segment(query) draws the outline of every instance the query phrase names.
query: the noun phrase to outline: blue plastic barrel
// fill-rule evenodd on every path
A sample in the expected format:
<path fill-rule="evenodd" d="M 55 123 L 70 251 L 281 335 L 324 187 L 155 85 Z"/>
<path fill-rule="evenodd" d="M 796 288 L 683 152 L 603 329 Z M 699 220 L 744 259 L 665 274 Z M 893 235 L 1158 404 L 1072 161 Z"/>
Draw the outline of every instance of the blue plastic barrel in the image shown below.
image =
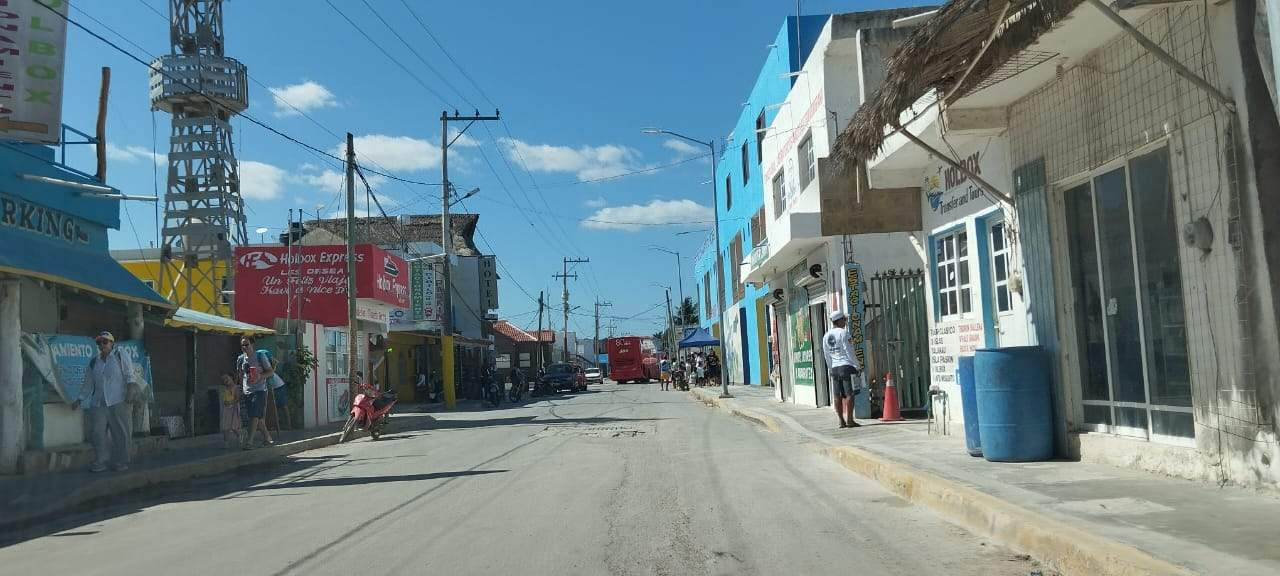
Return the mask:
<path fill-rule="evenodd" d="M 974 362 L 974 373 L 981 448 L 985 458 L 990 461 L 1011 462 L 1045 460 L 1053 456 L 1052 398 L 1047 357 L 1039 346 L 976 350 Z"/>
<path fill-rule="evenodd" d="M 966 446 L 968 453 L 972 456 L 978 457 L 983 455 L 979 426 L 980 418 L 978 412 L 974 373 L 974 356 L 960 356 L 956 373 L 961 392 L 962 410 Z"/>

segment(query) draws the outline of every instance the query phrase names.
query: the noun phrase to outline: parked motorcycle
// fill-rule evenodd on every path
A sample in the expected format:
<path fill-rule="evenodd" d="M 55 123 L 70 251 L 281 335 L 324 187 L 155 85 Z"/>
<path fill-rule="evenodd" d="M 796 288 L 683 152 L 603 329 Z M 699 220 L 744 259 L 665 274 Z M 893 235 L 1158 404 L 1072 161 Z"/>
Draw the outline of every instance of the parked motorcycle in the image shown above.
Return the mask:
<path fill-rule="evenodd" d="M 357 428 L 367 430 L 373 440 L 378 440 L 385 430 L 389 420 L 389 415 L 397 400 L 395 390 L 390 390 L 380 393 L 376 388 L 366 385 L 360 385 L 358 393 L 352 403 L 351 415 L 343 428 L 339 441 L 343 443 L 349 440 Z"/>
<path fill-rule="evenodd" d="M 503 395 L 502 387 L 492 373 L 487 370 L 482 376 L 482 397 L 490 406 L 495 408 L 499 406 Z"/>

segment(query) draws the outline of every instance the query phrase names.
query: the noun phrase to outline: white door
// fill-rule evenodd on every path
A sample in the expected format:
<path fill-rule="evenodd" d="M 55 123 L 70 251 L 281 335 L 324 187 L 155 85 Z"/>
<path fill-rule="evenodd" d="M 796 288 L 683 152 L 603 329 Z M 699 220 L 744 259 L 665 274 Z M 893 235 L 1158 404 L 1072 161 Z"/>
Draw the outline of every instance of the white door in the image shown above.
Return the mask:
<path fill-rule="evenodd" d="M 1003 219 L 992 219 L 987 223 L 987 237 L 990 256 L 991 317 L 995 323 L 996 347 L 1019 346 L 1029 344 L 1024 300 L 1010 288 L 1010 281 L 1017 265 L 1016 260 L 1012 255 L 1007 227 Z"/>

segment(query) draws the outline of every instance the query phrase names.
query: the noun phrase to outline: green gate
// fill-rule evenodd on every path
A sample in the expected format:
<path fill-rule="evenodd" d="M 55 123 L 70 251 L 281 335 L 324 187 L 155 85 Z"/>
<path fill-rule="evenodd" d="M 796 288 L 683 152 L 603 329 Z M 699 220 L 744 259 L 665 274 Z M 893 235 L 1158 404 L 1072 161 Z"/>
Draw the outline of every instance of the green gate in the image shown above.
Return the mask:
<path fill-rule="evenodd" d="M 902 410 L 922 410 L 927 406 L 930 383 L 927 316 L 923 270 L 891 270 L 870 276 L 866 308 L 869 361 L 868 380 L 877 392 L 876 397 L 881 397 L 886 374 L 892 373 L 897 392 Z"/>

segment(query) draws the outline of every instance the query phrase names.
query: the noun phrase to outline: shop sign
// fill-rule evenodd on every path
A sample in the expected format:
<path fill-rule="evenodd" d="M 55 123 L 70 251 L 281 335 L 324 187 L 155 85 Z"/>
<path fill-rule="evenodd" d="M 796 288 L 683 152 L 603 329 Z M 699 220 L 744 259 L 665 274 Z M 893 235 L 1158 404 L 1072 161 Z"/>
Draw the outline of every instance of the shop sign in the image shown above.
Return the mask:
<path fill-rule="evenodd" d="M 65 394 L 63 399 L 68 402 L 72 402 L 79 396 L 90 361 L 99 352 L 93 337 L 84 336 L 61 335 L 45 335 L 48 341 L 61 391 Z M 145 389 L 149 401 L 154 399 L 151 368 L 149 357 L 141 340 L 117 341 L 116 348 L 131 361 L 135 376 Z"/>
<path fill-rule="evenodd" d="M 930 209 L 925 213 L 926 223 L 934 226 L 959 219 L 996 204 L 991 196 L 964 171 L 940 161 L 925 170 L 921 188 Z M 997 187 L 1010 187 L 1007 183 L 1011 178 L 1007 165 L 1007 147 L 1002 139 L 993 138 L 986 142 L 958 150 L 960 157 L 958 162 L 968 171 L 990 182 Z"/>
<path fill-rule="evenodd" d="M 855 263 L 847 263 L 846 268 L 846 286 L 849 297 L 848 308 L 848 330 L 850 334 L 857 363 L 863 369 L 867 369 L 866 356 L 867 346 L 865 336 L 865 307 L 862 265 Z"/>
<path fill-rule="evenodd" d="M 236 248 L 235 302 L 236 320 L 268 326 L 277 318 L 284 318 L 288 312 L 289 294 L 294 295 L 292 310 L 302 319 L 330 326 L 347 325 L 347 262 L 345 245 L 294 247 L 291 253 L 287 247 L 263 247 L 245 246 Z M 407 308 L 409 304 L 408 267 L 403 260 L 372 245 L 358 245 L 356 249 L 356 297 L 375 300 L 393 307 Z M 291 288 L 289 280 L 291 273 L 293 279 Z"/>
<path fill-rule="evenodd" d="M 383 303 L 363 298 L 358 298 L 356 304 L 356 316 L 357 320 L 365 321 L 385 326 L 389 324 L 391 311 L 391 307 Z"/>
<path fill-rule="evenodd" d="M 491 255 L 486 256 L 480 256 L 478 260 L 479 277 L 479 281 L 481 293 L 481 307 L 486 310 L 491 310 L 499 308 L 498 299 L 498 292 L 496 264 L 496 257 Z"/>
<path fill-rule="evenodd" d="M 0 64 L 0 138 L 28 142 L 55 144 L 60 141 L 62 126 L 61 121 L 66 34 L 67 0 L 6 0 L 0 10 L 4 33 L 0 33 Z"/>
<path fill-rule="evenodd" d="M 816 386 L 813 343 L 811 336 L 807 290 L 792 288 L 789 292 L 788 312 L 790 328 L 791 355 L 793 375 L 793 384 L 801 386 Z M 791 287 L 808 273 L 806 263 L 802 262 L 788 273 L 788 277 Z"/>
<path fill-rule="evenodd" d="M 440 311 L 441 303 L 443 299 L 441 267 L 443 263 L 416 261 L 411 263 L 410 274 L 411 300 L 409 319 L 413 322 L 437 322 L 441 320 Z"/>
<path fill-rule="evenodd" d="M 89 245 L 89 238 L 85 221 L 57 210 L 16 197 L 0 194 L 0 226 L 17 230 L 50 239 L 59 240 L 72 245 Z"/>

